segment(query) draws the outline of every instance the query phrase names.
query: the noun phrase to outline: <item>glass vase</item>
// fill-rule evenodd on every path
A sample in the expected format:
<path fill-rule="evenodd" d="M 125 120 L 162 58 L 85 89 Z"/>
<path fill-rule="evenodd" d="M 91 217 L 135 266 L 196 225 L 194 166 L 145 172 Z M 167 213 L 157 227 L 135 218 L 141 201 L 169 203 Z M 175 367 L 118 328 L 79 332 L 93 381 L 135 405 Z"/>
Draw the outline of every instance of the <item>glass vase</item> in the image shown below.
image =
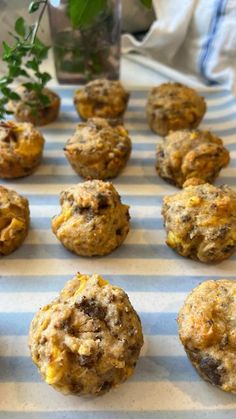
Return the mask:
<path fill-rule="evenodd" d="M 68 15 L 68 0 L 49 0 L 49 18 L 57 78 L 59 83 L 72 84 L 82 84 L 94 79 L 101 78 L 107 78 L 113 80 L 119 79 L 120 57 L 120 40 L 121 18 L 121 0 L 107 0 L 106 7 L 95 16 L 90 24 L 82 27 L 73 27 Z"/>

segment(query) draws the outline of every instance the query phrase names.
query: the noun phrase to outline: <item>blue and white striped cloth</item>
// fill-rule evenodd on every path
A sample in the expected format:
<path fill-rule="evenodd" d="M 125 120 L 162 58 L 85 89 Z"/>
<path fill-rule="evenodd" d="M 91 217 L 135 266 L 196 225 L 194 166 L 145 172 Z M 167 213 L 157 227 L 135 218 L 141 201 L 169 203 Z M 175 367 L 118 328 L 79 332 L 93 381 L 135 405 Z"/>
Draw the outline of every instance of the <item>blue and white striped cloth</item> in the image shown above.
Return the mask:
<path fill-rule="evenodd" d="M 62 99 L 62 111 L 60 119 L 43 130 L 46 141 L 43 162 L 34 175 L 12 182 L 1 183 L 29 197 L 31 214 L 31 229 L 23 246 L 11 255 L 0 259 L 0 417 L 8 419 L 30 418 L 37 419 L 48 418 L 85 419 L 155 419 L 231 419 L 235 418 L 236 398 L 204 382 L 197 374 L 188 360 L 178 340 L 176 320 L 177 313 L 188 292 L 201 281 L 210 278 L 236 278 L 236 255 L 216 266 L 209 266 L 182 258 L 165 245 L 165 237 L 160 210 L 163 195 L 177 192 L 175 188 L 162 181 L 156 174 L 154 166 L 156 144 L 161 140 L 148 129 L 144 109 L 147 91 L 133 91 L 126 117 L 126 124 L 133 142 L 132 156 L 126 168 L 114 183 L 122 197 L 122 201 L 130 205 L 131 219 L 131 230 L 124 244 L 110 255 L 102 258 L 84 258 L 73 255 L 62 247 L 50 230 L 50 220 L 59 210 L 58 200 L 60 191 L 82 180 L 73 173 L 63 154 L 63 145 L 72 132 L 78 119 L 72 104 L 72 88 L 58 89 Z M 37 310 L 52 299 L 63 286 L 77 271 L 84 273 L 98 273 L 127 291 L 134 306 L 141 316 L 145 338 L 145 345 L 134 375 L 129 381 L 102 397 L 91 399 L 63 396 L 41 381 L 36 368 L 31 361 L 27 345 L 27 337 L 30 321 Z M 236 176 L 236 101 L 227 92 L 205 93 L 209 109 L 200 128 L 210 129 L 223 138 L 231 154 L 231 165 L 223 170 L 217 184 L 226 183 L 234 187 Z"/>

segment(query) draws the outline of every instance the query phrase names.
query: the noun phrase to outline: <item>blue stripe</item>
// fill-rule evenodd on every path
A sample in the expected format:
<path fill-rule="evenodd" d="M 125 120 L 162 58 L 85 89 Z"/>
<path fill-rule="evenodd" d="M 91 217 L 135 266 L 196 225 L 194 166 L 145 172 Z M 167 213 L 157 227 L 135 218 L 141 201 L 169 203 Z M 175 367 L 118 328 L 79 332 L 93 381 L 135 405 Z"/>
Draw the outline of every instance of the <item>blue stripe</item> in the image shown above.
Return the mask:
<path fill-rule="evenodd" d="M 176 323 L 177 313 L 157 313 L 139 313 L 141 320 L 143 329 L 143 333 L 147 335 L 177 335 L 177 325 Z M 0 336 L 24 336 L 28 335 L 31 320 L 33 319 L 35 313 L 6 313 L 0 312 Z"/>
<path fill-rule="evenodd" d="M 95 410 L 91 411 L 70 410 L 64 411 L 61 410 L 56 412 L 55 411 L 35 412 L 29 413 L 31 412 L 2 412 L 2 417 L 0 411 L 0 417 L 7 419 L 235 419 L 235 410 L 222 409 L 212 410 L 211 406 L 207 410 L 204 406 L 204 410 L 179 410 L 177 411 L 172 409 L 168 411 L 164 410 L 146 410 L 139 411 L 131 410 L 127 411 L 119 410 L 121 411 L 107 410 L 99 411 Z M 221 399 L 225 399 L 225 405 L 229 402 L 234 403 L 235 399 L 235 395 L 227 394 L 219 391 L 217 394 L 221 395 Z M 206 385 L 206 391 L 208 388 Z"/>
<path fill-rule="evenodd" d="M 209 83 L 213 83 L 215 81 L 211 79 L 210 79 L 207 74 L 207 67 L 212 51 L 214 47 L 215 40 L 215 36 L 217 32 L 219 25 L 219 23 L 222 17 L 226 2 L 226 0 L 217 0 L 215 6 L 214 14 L 213 14 L 211 22 L 207 40 L 204 46 L 203 47 L 202 53 L 200 57 L 200 71 L 201 73 Z"/>
<path fill-rule="evenodd" d="M 191 365 L 186 356 L 181 356 L 177 357 L 173 356 L 166 357 L 162 356 L 154 356 L 152 357 L 141 357 L 137 364 L 134 374 L 129 381 L 136 382 L 146 382 L 151 381 L 153 382 L 170 380 L 174 382 L 183 381 L 200 381 L 201 379 Z M 11 381 L 18 382 L 41 382 L 42 380 L 35 365 L 33 363 L 30 357 L 22 357 L 0 357 L 0 370 L 1 368 L 0 382 L 7 382 Z"/>
<path fill-rule="evenodd" d="M 73 96 L 76 89 L 76 88 L 65 87 L 67 88 L 65 89 L 61 88 L 57 86 L 55 88 L 57 92 L 60 96 L 62 100 L 62 104 L 63 103 L 63 99 L 71 99 L 73 103 Z M 216 91 L 215 90 L 209 91 L 198 89 L 199 94 L 201 94 L 207 97 L 209 97 L 218 98 L 227 96 L 230 93 L 226 90 L 222 90 Z M 136 89 L 134 90 L 130 89 L 130 93 L 131 95 L 130 100 L 135 99 L 146 98 L 148 94 L 149 90 L 151 90 L 151 88 L 149 89 Z"/>
<path fill-rule="evenodd" d="M 106 279 L 112 284 L 121 287 L 127 292 L 175 292 L 190 292 L 195 287 L 206 280 L 221 279 L 223 275 L 207 276 L 188 276 L 154 275 L 114 275 L 100 272 L 100 275 Z M 4 293 L 19 292 L 23 293 L 28 292 L 53 292 L 61 290 L 64 286 L 65 282 L 73 277 L 69 275 L 37 275 L 1 276 L 0 281 L 0 293 Z M 230 279 L 236 279 L 236 276 L 230 276 Z"/>

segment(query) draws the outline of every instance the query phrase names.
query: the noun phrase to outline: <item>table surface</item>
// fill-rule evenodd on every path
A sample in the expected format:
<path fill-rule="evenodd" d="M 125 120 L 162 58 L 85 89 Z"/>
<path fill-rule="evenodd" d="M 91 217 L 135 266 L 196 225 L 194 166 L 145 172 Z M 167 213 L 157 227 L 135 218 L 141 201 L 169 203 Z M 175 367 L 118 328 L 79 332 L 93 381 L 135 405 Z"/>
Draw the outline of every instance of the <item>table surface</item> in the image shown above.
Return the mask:
<path fill-rule="evenodd" d="M 130 205 L 131 219 L 131 230 L 124 244 L 108 257 L 89 259 L 75 256 L 64 249 L 50 231 L 50 218 L 59 211 L 58 200 L 59 191 L 82 180 L 73 173 L 63 154 L 63 145 L 72 132 L 78 119 L 72 104 L 73 87 L 57 89 L 62 98 L 62 110 L 58 121 L 42 129 L 46 140 L 44 157 L 41 165 L 33 176 L 11 182 L 1 182 L 27 196 L 30 202 L 31 218 L 31 229 L 23 246 L 11 255 L 1 259 L 0 284 L 0 418 L 68 418 L 121 419 L 125 418 L 196 419 L 234 419 L 236 403 L 235 396 L 225 393 L 201 380 L 189 362 L 179 342 L 177 335 L 176 315 L 188 292 L 201 281 L 207 278 L 235 277 L 236 256 L 214 267 L 183 259 L 166 246 L 160 210 L 163 195 L 177 192 L 175 188 L 162 180 L 155 174 L 155 146 L 161 139 L 150 131 L 146 122 L 144 110 L 147 92 L 142 90 L 133 90 L 125 121 L 133 143 L 132 156 L 123 172 L 114 182 L 123 202 Z M 27 337 L 30 321 L 39 307 L 50 301 L 63 286 L 64 282 L 72 277 L 77 271 L 88 273 L 97 272 L 115 284 L 124 288 L 141 317 L 145 338 L 145 344 L 134 375 L 129 381 L 103 397 L 92 399 L 63 396 L 42 382 L 29 356 Z M 231 165 L 222 171 L 217 184 L 227 183 L 234 188 L 236 171 L 236 143 L 235 139 L 236 125 L 236 101 L 226 92 L 206 93 L 208 110 L 201 127 L 212 129 L 223 138 L 231 154 Z M 162 76 L 153 74 L 152 82 L 163 82 Z M 126 79 L 126 86 L 132 78 L 130 72 Z M 141 87 L 144 79 L 143 73 L 139 78 Z M 148 74 L 145 85 L 151 82 Z"/>

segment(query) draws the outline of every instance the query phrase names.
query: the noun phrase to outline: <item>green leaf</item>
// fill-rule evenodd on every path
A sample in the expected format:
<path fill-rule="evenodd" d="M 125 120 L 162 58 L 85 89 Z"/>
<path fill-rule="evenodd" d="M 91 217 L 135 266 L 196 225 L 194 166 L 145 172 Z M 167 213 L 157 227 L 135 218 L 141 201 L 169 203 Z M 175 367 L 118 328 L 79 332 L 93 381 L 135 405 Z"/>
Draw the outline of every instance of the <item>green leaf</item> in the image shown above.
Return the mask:
<path fill-rule="evenodd" d="M 151 9 L 152 5 L 152 0 L 140 0 L 140 1 L 146 8 Z"/>
<path fill-rule="evenodd" d="M 41 80 L 41 82 L 44 86 L 45 85 L 47 84 L 50 79 L 51 81 L 51 76 L 46 72 L 42 73 L 39 73 L 38 76 Z"/>
<path fill-rule="evenodd" d="M 12 51 L 10 46 L 4 41 L 3 40 L 2 44 L 4 52 L 4 54 L 8 54 L 7 55 L 11 53 L 11 51 Z"/>
<path fill-rule="evenodd" d="M 25 36 L 26 31 L 25 22 L 23 18 L 21 17 L 20 17 L 16 20 L 15 25 L 15 30 L 17 34 L 23 37 Z"/>
<path fill-rule="evenodd" d="M 9 80 L 8 82 L 8 77 L 4 76 L 0 78 L 0 89 L 2 85 L 3 86 L 7 84 L 8 84 Z"/>
<path fill-rule="evenodd" d="M 74 28 L 82 28 L 87 26 L 91 24 L 98 14 L 102 12 L 106 9 L 107 4 L 107 0 L 68 0 L 68 13 L 71 23 Z"/>
<path fill-rule="evenodd" d="M 31 14 L 35 12 L 39 9 L 40 3 L 41 2 L 38 2 L 32 1 L 29 6 L 28 9 L 29 13 Z"/>
<path fill-rule="evenodd" d="M 26 63 L 26 67 L 31 69 L 35 71 L 39 70 L 38 69 L 38 63 L 36 59 L 35 58 L 31 60 L 30 60 Z"/>
<path fill-rule="evenodd" d="M 10 99 L 15 101 L 16 100 L 17 101 L 21 99 L 21 97 L 15 92 L 10 92 L 8 96 L 9 98 Z"/>
<path fill-rule="evenodd" d="M 11 91 L 8 87 L 5 86 L 1 88 L 1 90 L 2 94 L 8 98 L 9 98 Z"/>
<path fill-rule="evenodd" d="M 27 82 L 22 84 L 28 91 L 38 91 L 40 90 L 40 86 L 39 84 L 35 82 L 36 83 L 31 82 Z"/>
<path fill-rule="evenodd" d="M 50 105 L 51 102 L 49 97 L 47 95 L 41 94 L 39 96 L 40 101 L 45 108 L 47 106 Z"/>

